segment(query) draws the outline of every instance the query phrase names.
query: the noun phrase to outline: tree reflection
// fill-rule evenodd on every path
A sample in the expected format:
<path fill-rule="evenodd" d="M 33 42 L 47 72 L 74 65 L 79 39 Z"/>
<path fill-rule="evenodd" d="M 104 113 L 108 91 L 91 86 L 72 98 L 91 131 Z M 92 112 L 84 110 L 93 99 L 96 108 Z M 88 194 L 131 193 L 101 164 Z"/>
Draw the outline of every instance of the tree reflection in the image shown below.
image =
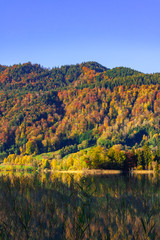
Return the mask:
<path fill-rule="evenodd" d="M 121 175 L 117 176 L 88 176 L 63 174 L 59 174 L 25 175 L 18 176 L 16 175 L 4 175 L 0 177 L 0 239 L 13 239 L 17 240 L 34 239 L 95 239 L 160 239 L 160 234 L 158 230 L 160 223 L 160 188 L 159 179 L 149 178 L 146 176 L 141 176 L 141 178 L 125 176 Z"/>

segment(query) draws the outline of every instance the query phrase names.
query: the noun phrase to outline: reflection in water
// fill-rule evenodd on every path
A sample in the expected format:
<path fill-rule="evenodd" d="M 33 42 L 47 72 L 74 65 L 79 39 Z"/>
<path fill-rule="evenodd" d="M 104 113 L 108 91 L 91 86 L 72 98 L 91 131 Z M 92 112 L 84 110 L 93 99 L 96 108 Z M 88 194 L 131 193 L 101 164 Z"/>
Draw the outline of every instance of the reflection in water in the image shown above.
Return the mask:
<path fill-rule="evenodd" d="M 160 225 L 160 186 L 159 179 L 141 175 L 137 177 L 130 176 L 116 175 L 88 176 L 64 174 L 23 175 L 8 175 L 0 177 L 0 239 L 20 240 L 31 239 L 35 240 L 38 239 L 44 240 L 55 239 L 104 239 L 160 239 L 160 234 L 158 230 Z"/>

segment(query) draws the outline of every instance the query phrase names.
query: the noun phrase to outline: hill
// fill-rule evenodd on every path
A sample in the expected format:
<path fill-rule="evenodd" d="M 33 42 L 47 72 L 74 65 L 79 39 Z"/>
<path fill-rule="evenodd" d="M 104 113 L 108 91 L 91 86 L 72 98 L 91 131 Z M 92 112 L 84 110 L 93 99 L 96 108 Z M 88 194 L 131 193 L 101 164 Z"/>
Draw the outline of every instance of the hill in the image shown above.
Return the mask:
<path fill-rule="evenodd" d="M 0 65 L 0 149 L 2 157 L 10 153 L 23 154 L 39 154 L 45 152 L 55 151 L 61 149 L 62 155 L 95 145 L 98 145 L 107 149 L 115 145 L 120 144 L 122 149 L 127 150 L 133 147 L 137 148 L 142 147 L 146 144 L 153 150 L 158 148 L 160 140 L 160 130 L 159 126 L 160 120 L 160 74 L 144 74 L 129 68 L 119 67 L 113 69 L 109 69 L 95 62 L 90 62 L 57 68 L 49 69 L 44 68 L 37 64 L 33 64 L 29 63 L 16 65 L 9 67 Z"/>

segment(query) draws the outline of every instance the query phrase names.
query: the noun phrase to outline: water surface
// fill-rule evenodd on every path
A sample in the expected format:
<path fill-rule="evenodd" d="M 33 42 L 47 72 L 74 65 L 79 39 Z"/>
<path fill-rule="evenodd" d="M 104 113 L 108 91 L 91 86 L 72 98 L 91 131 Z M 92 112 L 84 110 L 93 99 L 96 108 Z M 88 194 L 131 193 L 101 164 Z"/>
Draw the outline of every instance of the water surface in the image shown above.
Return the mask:
<path fill-rule="evenodd" d="M 21 175 L 9 174 L 0 176 L 0 239 L 24 239 L 42 240 L 57 239 L 114 239 L 118 240 L 131 239 L 160 239 L 160 235 L 159 231 L 160 225 L 160 183 L 159 178 L 152 175 L 141 175 L 137 176 L 121 175 L 88 175 L 59 173 L 60 174 L 49 174 L 35 175 L 31 174 Z"/>

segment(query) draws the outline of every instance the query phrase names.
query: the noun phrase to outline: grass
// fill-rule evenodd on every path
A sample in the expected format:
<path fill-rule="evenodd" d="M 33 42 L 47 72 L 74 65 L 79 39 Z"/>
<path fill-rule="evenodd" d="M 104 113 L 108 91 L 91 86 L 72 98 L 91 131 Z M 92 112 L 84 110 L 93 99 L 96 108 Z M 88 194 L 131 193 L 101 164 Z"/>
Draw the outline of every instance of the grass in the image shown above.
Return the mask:
<path fill-rule="evenodd" d="M 46 159 L 51 160 L 54 158 L 58 158 L 58 157 L 60 154 L 60 150 L 59 150 L 52 152 L 44 153 L 37 155 L 33 156 L 34 159 L 41 161 L 42 159 Z"/>
<path fill-rule="evenodd" d="M 41 161 L 42 159 L 46 159 L 51 160 L 54 158 L 56 159 L 60 159 L 66 158 L 71 155 L 76 153 L 70 153 L 66 155 L 62 158 L 61 158 L 60 153 L 61 149 L 59 149 L 59 150 L 51 152 L 45 153 L 44 153 L 37 155 L 33 156 L 34 159 Z M 93 147 L 90 147 L 83 149 L 82 150 L 87 152 L 95 146 L 91 146 Z M 80 150 L 77 150 L 78 153 Z"/>
<path fill-rule="evenodd" d="M 84 149 L 78 150 L 76 150 L 78 151 L 74 153 L 70 153 L 64 156 L 62 159 L 66 159 L 67 158 L 71 155 L 75 155 L 73 154 L 77 153 L 81 151 L 85 151 L 86 153 L 94 147 L 96 146 L 92 146 Z"/>
<path fill-rule="evenodd" d="M 36 169 L 32 166 L 26 165 L 19 165 L 5 164 L 0 164 L 0 170 L 3 171 L 24 171 L 31 172 L 35 170 Z"/>

